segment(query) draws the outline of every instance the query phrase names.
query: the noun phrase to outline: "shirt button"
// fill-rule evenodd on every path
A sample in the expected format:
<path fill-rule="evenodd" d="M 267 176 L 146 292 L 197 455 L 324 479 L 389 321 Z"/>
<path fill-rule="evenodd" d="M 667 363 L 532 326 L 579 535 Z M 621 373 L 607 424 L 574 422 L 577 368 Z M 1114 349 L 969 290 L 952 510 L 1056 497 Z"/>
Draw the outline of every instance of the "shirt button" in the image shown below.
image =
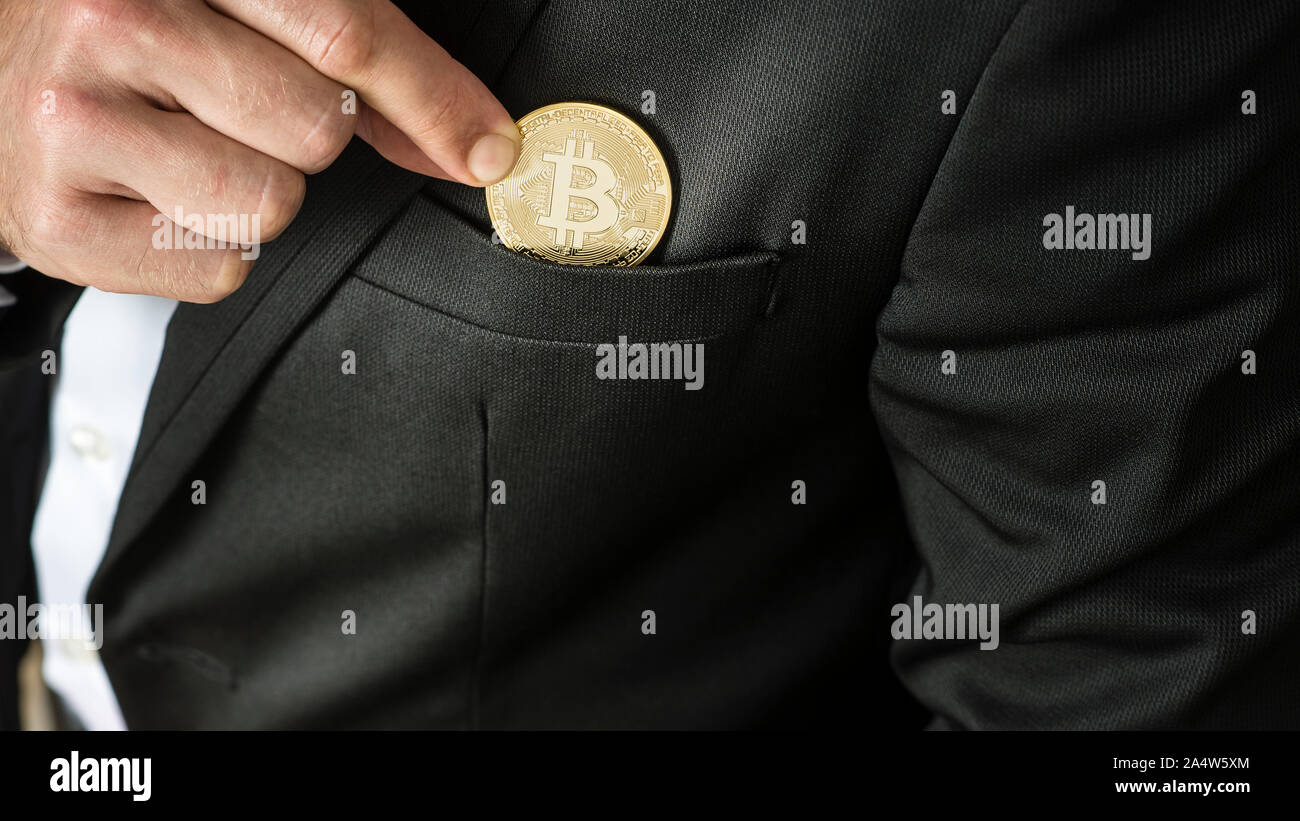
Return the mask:
<path fill-rule="evenodd" d="M 95 428 L 85 425 L 78 425 L 71 430 L 69 436 L 70 444 L 80 457 L 87 460 L 106 461 L 110 455 L 109 443 L 106 436 Z"/>

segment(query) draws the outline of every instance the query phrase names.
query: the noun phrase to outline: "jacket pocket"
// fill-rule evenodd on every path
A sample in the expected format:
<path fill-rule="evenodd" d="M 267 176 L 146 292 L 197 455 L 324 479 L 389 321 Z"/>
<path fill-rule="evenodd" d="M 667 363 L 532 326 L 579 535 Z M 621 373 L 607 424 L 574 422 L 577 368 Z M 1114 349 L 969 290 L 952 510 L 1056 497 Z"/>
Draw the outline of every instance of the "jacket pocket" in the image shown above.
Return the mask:
<path fill-rule="evenodd" d="M 743 330 L 765 314 L 775 287 L 781 256 L 773 251 L 756 251 L 701 262 L 630 267 L 572 266 L 531 259 L 492 242 L 491 236 L 425 193 L 419 194 L 353 270 L 353 276 L 418 304 L 483 329 L 523 339 L 589 344 L 614 341 L 620 334 L 643 341 L 701 340 Z"/>

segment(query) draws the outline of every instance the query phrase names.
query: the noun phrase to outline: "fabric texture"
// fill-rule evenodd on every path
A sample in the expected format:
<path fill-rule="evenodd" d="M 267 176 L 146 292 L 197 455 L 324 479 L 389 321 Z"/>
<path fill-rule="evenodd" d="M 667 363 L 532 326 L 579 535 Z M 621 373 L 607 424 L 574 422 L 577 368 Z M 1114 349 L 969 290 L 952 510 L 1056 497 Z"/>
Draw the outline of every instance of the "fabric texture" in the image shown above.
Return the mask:
<path fill-rule="evenodd" d="M 1201 727 L 1300 728 L 1300 393 L 1300 292 L 1297 288 L 1300 169 L 1300 9 L 1293 4 L 1030 4 L 1020 13 L 977 88 L 911 234 L 898 285 L 878 322 L 881 342 L 872 367 L 873 406 L 894 455 L 907 512 L 926 571 L 915 586 L 927 601 L 1001 603 L 1002 647 L 994 653 L 942 642 L 899 642 L 894 658 L 908 687 L 951 725 L 969 727 L 1197 728 Z M 1149 260 L 1121 251 L 1049 251 L 1043 247 L 1043 217 L 1069 205 L 1091 212 L 1151 213 L 1154 227 Z M 956 352 L 957 375 L 940 374 L 939 353 Z M 1259 113 L 1243 114 L 1243 90 L 1255 92 Z M 1095 480 L 1106 481 L 1106 504 L 1090 501 Z M 1253 351 L 1258 372 L 1243 374 L 1243 352 Z M 1243 633 L 1244 611 L 1256 614 L 1256 634 Z"/>
<path fill-rule="evenodd" d="M 493 244 L 482 192 L 406 174 L 358 143 L 310 183 L 303 213 L 265 252 L 246 287 L 216 306 L 181 306 L 175 315 L 105 562 L 89 592 L 106 606 L 104 660 L 130 727 L 794 727 L 887 728 L 950 727 L 1299 726 L 1295 654 L 1296 560 L 1294 364 L 1295 87 L 1296 11 L 1285 3 L 1208 4 L 901 3 L 611 2 L 462 2 L 409 7 L 428 32 L 484 79 L 515 117 L 553 101 L 592 100 L 635 116 L 669 158 L 676 200 L 669 234 L 643 269 L 572 271 L 518 257 Z M 1005 616 L 1001 648 L 890 639 L 890 608 L 914 590 L 946 602 L 1000 602 Z M 1155 215 L 1155 253 L 1144 263 L 1115 252 L 1046 252 L 1042 216 L 1070 205 Z M 596 348 L 623 333 L 640 342 L 703 340 L 706 387 L 596 379 Z M 1251 345 L 1274 372 L 1240 375 L 1238 354 Z M 1262 614 L 1259 635 L 1240 635 L 1238 613 L 1252 606 Z M 1238 113 L 1240 87 L 1259 89 L 1261 115 Z M 49 325 L 27 300 L 28 349 Z M 1107 506 L 1088 503 L 1093 479 L 1110 480 Z M 957 375 L 940 373 L 942 351 L 957 353 Z M 205 482 L 206 505 L 192 505 L 193 481 Z M 339 630 L 344 610 L 356 615 L 356 635 Z M 806 504 L 792 504 L 792 483 L 806 483 Z M 644 90 L 655 92 L 656 113 L 641 113 Z M 355 353 L 356 374 L 341 373 L 343 352 Z"/>

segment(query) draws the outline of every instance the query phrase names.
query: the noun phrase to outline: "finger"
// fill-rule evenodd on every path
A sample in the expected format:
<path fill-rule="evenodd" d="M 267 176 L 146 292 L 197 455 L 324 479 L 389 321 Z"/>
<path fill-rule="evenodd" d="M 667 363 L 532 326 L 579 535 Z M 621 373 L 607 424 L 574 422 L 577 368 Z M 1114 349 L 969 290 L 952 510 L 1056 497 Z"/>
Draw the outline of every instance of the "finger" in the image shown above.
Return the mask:
<path fill-rule="evenodd" d="M 211 128 L 306 173 L 316 173 L 331 164 L 352 138 L 357 118 L 355 100 L 350 105 L 343 86 L 312 68 L 300 57 L 253 30 L 201 4 L 194 6 L 179 4 L 151 23 L 159 30 L 140 40 L 144 48 L 125 51 L 135 62 L 128 73 L 148 96 L 164 101 L 170 109 L 184 109 Z"/>
<path fill-rule="evenodd" d="M 72 160 L 69 181 L 82 190 L 97 193 L 120 193 L 123 188 L 137 193 L 160 213 L 214 239 L 232 243 L 257 244 L 277 237 L 295 217 L 305 195 L 305 180 L 298 170 L 213 130 L 186 113 L 157 110 L 139 100 L 119 102 L 98 133 L 96 150 L 82 153 Z"/>
<path fill-rule="evenodd" d="M 391 162 L 414 172 L 437 178 L 451 180 L 451 176 L 425 155 L 414 142 L 399 129 L 368 105 L 362 103 L 357 122 L 356 135 L 371 145 L 383 156 Z"/>
<path fill-rule="evenodd" d="M 422 32 L 388 0 L 209 0 L 209 4 L 291 50 L 319 71 L 353 89 L 384 118 L 406 135 L 427 157 L 457 181 L 479 186 L 494 183 L 508 174 L 518 156 L 519 134 L 510 116 L 485 86 L 468 70 Z"/>
<path fill-rule="evenodd" d="M 154 295 L 190 302 L 210 303 L 225 298 L 243 284 L 254 262 L 238 248 L 186 248 L 173 242 L 158 242 L 160 232 L 175 233 L 175 226 L 148 203 L 116 197 L 69 191 L 38 209 L 32 229 L 33 263 L 44 273 L 105 291 Z"/>

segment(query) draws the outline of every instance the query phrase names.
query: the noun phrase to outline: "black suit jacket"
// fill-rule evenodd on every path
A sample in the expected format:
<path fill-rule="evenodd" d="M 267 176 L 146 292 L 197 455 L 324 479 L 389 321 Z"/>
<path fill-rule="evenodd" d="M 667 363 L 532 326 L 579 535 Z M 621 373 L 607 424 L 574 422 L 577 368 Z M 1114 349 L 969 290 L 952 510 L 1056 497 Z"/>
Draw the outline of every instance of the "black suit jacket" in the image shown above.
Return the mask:
<path fill-rule="evenodd" d="M 392 168 L 359 143 L 315 179 L 292 229 L 270 244 L 243 290 L 216 306 L 181 306 L 174 318 L 107 554 L 89 593 L 106 607 L 105 663 L 130 727 L 573 727 L 920 726 L 1011 727 L 1298 726 L 1297 402 L 1296 397 L 1297 35 L 1300 11 L 1294 4 L 861 3 L 481 2 L 413 14 L 518 115 L 549 102 L 589 99 L 634 115 L 669 157 L 676 196 L 670 233 L 649 263 L 633 269 L 556 267 L 493 245 L 482 194 Z M 7 429 L 12 488 L 32 487 L 43 384 L 31 374 L 76 289 L 43 286 L 29 273 L 0 329 L 9 401 L 24 403 L 26 429 Z M 1152 212 L 1155 248 L 1146 262 L 1120 252 L 1051 252 L 1042 247 L 1042 218 L 1071 204 L 1086 212 Z M 890 640 L 890 606 L 912 591 L 932 601 L 1000 603 L 1002 645 Z M 705 387 L 595 379 L 596 345 L 619 340 L 705 342 Z M 5 521 L 7 569 L 25 565 L 32 492 L 16 492 Z M 1261 372 L 1241 374 L 1239 353 L 1256 350 Z M 1259 114 L 1240 113 L 1243 88 L 1258 92 Z M 1256 636 L 1239 631 L 1242 610 L 1260 614 Z M 1095 479 L 1109 484 L 1107 505 L 1089 502 Z M 791 504 L 792 482 L 806 482 L 807 504 Z M 356 352 L 357 374 L 342 374 L 342 351 Z M 657 633 L 642 634 L 642 611 L 655 610 Z M 206 483 L 206 505 L 191 504 L 193 481 Z M 356 613 L 356 636 L 339 629 L 345 610 Z M 656 113 L 641 113 L 643 90 L 655 91 Z M 940 372 L 945 350 L 956 353 L 957 373 Z M 505 482 L 506 504 L 489 501 L 495 481 Z M 792 243 L 793 222 L 805 223 L 807 244 Z"/>

